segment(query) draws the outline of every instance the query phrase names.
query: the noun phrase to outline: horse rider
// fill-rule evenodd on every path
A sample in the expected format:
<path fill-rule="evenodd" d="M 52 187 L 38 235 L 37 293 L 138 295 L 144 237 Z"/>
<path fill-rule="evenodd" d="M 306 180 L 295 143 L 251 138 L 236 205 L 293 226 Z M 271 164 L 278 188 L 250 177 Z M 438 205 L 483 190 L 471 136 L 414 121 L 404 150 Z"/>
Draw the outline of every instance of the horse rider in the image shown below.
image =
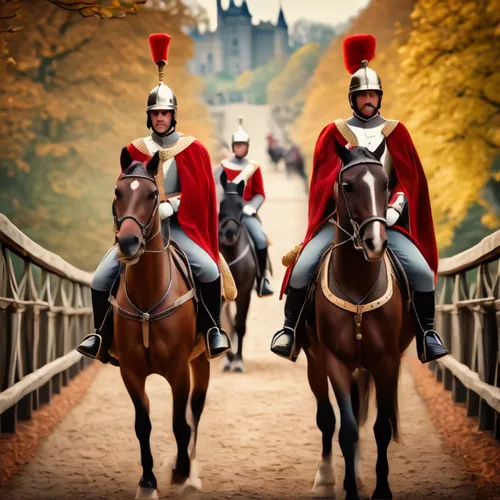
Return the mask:
<path fill-rule="evenodd" d="M 416 329 L 417 351 L 420 362 L 425 363 L 449 354 L 434 329 L 435 297 L 435 283 L 438 261 L 432 214 L 426 177 L 410 135 L 403 123 L 385 118 L 380 114 L 383 92 L 380 78 L 374 70 L 368 67 L 368 62 L 374 57 L 376 40 L 370 35 L 358 35 L 344 39 L 343 49 L 346 68 L 351 74 L 348 96 L 353 116 L 347 120 L 341 119 L 327 125 L 319 135 L 315 149 L 309 199 L 308 228 L 297 261 L 288 268 L 283 284 L 281 296 L 286 292 L 285 319 L 283 328 L 274 334 L 271 345 L 272 352 L 288 359 L 297 354 L 296 331 L 309 283 L 313 277 L 321 256 L 333 241 L 334 225 L 330 222 L 334 209 L 333 193 L 341 162 L 335 150 L 335 140 L 346 146 L 363 146 L 373 152 L 385 140 L 385 149 L 381 161 L 388 176 L 390 195 L 386 216 L 388 245 L 400 260 L 407 275 L 412 291 L 412 302 Z"/>
<path fill-rule="evenodd" d="M 199 331 L 204 335 L 209 359 L 220 356 L 230 348 L 230 340 L 220 325 L 221 293 L 221 280 L 218 264 L 219 260 L 218 241 L 218 221 L 215 186 L 209 154 L 204 146 L 196 139 L 176 131 L 176 114 L 178 106 L 175 94 L 163 81 L 163 71 L 168 59 L 169 34 L 153 34 L 148 38 L 154 62 L 158 65 L 159 83 L 149 93 L 146 110 L 147 118 L 146 126 L 152 131 L 149 136 L 135 140 L 129 144 L 128 150 L 133 160 L 147 163 L 158 150 L 162 161 L 157 179 L 160 196 L 159 214 L 162 221 L 170 220 L 170 236 L 186 254 L 194 274 L 199 302 L 197 322 Z M 95 272 L 91 285 L 95 332 L 84 338 L 77 349 L 83 355 L 100 360 L 105 363 L 110 361 L 109 349 L 113 338 L 113 315 L 108 300 L 113 285 L 119 274 L 120 268 L 116 246 L 108 251 Z"/>
<path fill-rule="evenodd" d="M 229 159 L 222 161 L 220 166 L 214 172 L 216 183 L 220 185 L 220 175 L 224 170 L 228 181 L 232 181 L 244 171 L 248 173 L 243 196 L 244 203 L 242 221 L 251 237 L 256 250 L 258 270 L 257 283 L 257 293 L 259 297 L 265 297 L 273 294 L 269 281 L 269 272 L 267 267 L 268 259 L 268 241 L 257 214 L 265 199 L 265 193 L 262 173 L 259 164 L 246 158 L 249 151 L 249 135 L 243 128 L 243 118 L 239 117 L 239 128 L 232 135 L 231 145 L 234 155 Z"/>

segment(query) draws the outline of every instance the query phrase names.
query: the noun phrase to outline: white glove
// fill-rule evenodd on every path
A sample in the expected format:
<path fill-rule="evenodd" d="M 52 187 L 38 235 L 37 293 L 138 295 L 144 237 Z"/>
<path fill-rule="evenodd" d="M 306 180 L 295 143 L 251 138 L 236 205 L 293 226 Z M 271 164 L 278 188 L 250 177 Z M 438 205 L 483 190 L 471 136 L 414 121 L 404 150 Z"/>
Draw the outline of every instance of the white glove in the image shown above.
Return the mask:
<path fill-rule="evenodd" d="M 387 226 L 390 227 L 394 225 L 398 220 L 400 216 L 399 212 L 394 208 L 390 206 L 387 210 L 386 214 Z"/>
<path fill-rule="evenodd" d="M 243 214 L 248 215 L 246 216 L 251 216 L 255 215 L 257 211 L 256 210 L 254 207 L 248 204 L 246 204 L 243 208 Z"/>
<path fill-rule="evenodd" d="M 161 202 L 159 206 L 159 210 L 160 220 L 162 220 L 166 219 L 170 217 L 174 214 L 174 209 L 170 203 L 168 202 Z"/>

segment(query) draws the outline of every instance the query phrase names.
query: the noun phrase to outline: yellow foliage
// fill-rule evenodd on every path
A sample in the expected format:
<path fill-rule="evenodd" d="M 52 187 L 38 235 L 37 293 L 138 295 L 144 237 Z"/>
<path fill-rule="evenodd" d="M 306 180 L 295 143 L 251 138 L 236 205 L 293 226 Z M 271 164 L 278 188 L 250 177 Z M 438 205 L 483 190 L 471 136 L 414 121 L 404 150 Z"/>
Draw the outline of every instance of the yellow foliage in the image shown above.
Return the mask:
<path fill-rule="evenodd" d="M 321 129 L 336 118 L 349 116 L 348 91 L 349 76 L 342 64 L 342 42 L 345 36 L 362 33 L 372 33 L 377 39 L 377 56 L 370 64 L 381 77 L 384 90 L 382 113 L 385 117 L 403 121 L 412 135 L 428 177 L 438 244 L 443 248 L 451 242 L 456 226 L 463 220 L 469 207 L 481 199 L 481 190 L 492 177 L 499 179 L 499 174 L 492 174 L 492 163 L 500 148 L 500 73 L 497 68 L 500 57 L 499 31 L 500 19 L 500 0 L 416 0 L 372 0 L 368 7 L 354 20 L 348 33 L 335 39 L 322 57 L 309 84 L 302 114 L 291 129 L 293 137 L 303 147 L 310 166 L 315 143 Z M 499 227 L 497 218 L 490 211 L 482 221 L 492 228 Z"/>
<path fill-rule="evenodd" d="M 41 245 L 58 253 L 76 265 L 92 271 L 112 241 L 112 219 L 110 207 L 113 187 L 119 172 L 119 157 L 121 149 L 131 141 L 149 133 L 146 127 L 146 103 L 149 92 L 158 82 L 157 70 L 151 59 L 147 36 L 159 28 L 173 36 L 164 81 L 175 91 L 179 105 L 177 117 L 179 131 L 196 137 L 212 151 L 215 144 L 207 107 L 199 100 L 203 81 L 190 75 L 184 67 L 193 54 L 192 41 L 180 28 L 192 22 L 180 0 L 168 0 L 166 10 L 158 11 L 143 9 L 135 16 L 129 16 L 111 23 L 94 18 L 84 18 L 77 12 L 71 12 L 46 2 L 19 1 L 22 8 L 23 33 L 9 38 L 10 57 L 18 61 L 16 65 L 9 64 L 0 81 L 0 210 L 8 215 L 21 228 L 31 226 L 31 234 Z M 22 199 L 22 208 L 13 207 L 11 199 Z"/>
<path fill-rule="evenodd" d="M 309 43 L 299 49 L 291 56 L 283 70 L 269 83 L 267 92 L 269 105 L 274 106 L 284 103 L 287 103 L 300 92 L 309 79 L 317 63 L 318 58 L 320 54 L 320 43 Z"/>
<path fill-rule="evenodd" d="M 481 190 L 492 177 L 492 163 L 500 148 L 500 97 L 498 93 L 500 74 L 497 69 L 500 47 L 494 40 L 495 32 L 500 21 L 500 11 L 492 8 L 494 1 L 483 0 L 479 1 L 472 0 L 450 3 L 434 0 L 418 1 L 412 15 L 413 29 L 407 45 L 400 50 L 402 62 L 398 96 L 401 112 L 405 117 L 406 124 L 410 129 L 428 176 L 437 234 L 441 247 L 450 244 L 454 229 L 464 218 L 471 204 L 481 198 Z M 499 227 L 498 220 L 492 213 L 487 213 L 482 222 L 492 228 Z"/>

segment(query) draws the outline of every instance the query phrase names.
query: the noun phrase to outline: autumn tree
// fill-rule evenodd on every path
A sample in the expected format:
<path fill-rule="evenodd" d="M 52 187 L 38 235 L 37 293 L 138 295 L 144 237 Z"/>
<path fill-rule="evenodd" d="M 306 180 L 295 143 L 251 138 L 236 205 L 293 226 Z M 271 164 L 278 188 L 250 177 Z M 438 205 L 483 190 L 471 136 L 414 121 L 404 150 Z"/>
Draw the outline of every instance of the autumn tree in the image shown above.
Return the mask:
<path fill-rule="evenodd" d="M 414 0 L 372 0 L 370 4 L 364 9 L 352 23 L 347 31 L 333 40 L 321 57 L 312 77 L 309 82 L 302 114 L 291 128 L 292 137 L 299 144 L 306 155 L 307 160 L 306 165 L 310 167 L 317 137 L 324 126 L 337 118 L 348 117 L 352 114 L 348 100 L 348 88 L 350 76 L 344 67 L 342 47 L 343 39 L 348 36 L 368 32 L 377 38 L 377 54 L 371 65 L 380 75 L 384 89 L 382 113 L 389 118 L 399 118 L 394 113 L 396 105 L 396 83 L 399 64 L 398 47 L 405 43 L 409 34 L 410 16 L 413 8 Z"/>
<path fill-rule="evenodd" d="M 21 36 L 14 36 L 9 40 L 11 60 L 0 84 L 0 210 L 42 245 L 58 253 L 74 264 L 90 270 L 94 268 L 107 248 L 112 244 L 112 220 L 110 210 L 112 190 L 118 171 L 120 150 L 133 139 L 147 134 L 145 109 L 148 93 L 158 81 L 156 67 L 151 60 L 147 38 L 151 32 L 164 31 L 172 35 L 169 61 L 164 81 L 175 90 L 179 104 L 178 121 L 180 130 L 197 137 L 210 148 L 212 136 L 207 109 L 197 97 L 202 89 L 202 82 L 189 74 L 184 67 L 193 54 L 192 42 L 182 29 L 194 21 L 180 0 L 166 0 L 162 11 L 144 9 L 137 15 L 114 21 L 87 18 L 47 2 L 21 2 L 24 28 Z"/>
<path fill-rule="evenodd" d="M 245 94 L 249 102 L 256 104 L 267 104 L 267 91 L 269 83 L 276 77 L 285 66 L 287 62 L 287 57 L 278 57 L 269 61 L 265 64 L 253 70 L 247 70 L 240 75 L 236 81 L 236 88 Z"/>
<path fill-rule="evenodd" d="M 398 88 L 400 108 L 412 133 L 428 175 L 438 238 L 443 247 L 452 241 L 454 230 L 476 201 L 487 209 L 481 220 L 491 229 L 500 227 L 500 220 L 494 213 L 494 197 L 491 191 L 493 186 L 499 190 L 500 173 L 493 170 L 493 162 L 500 154 L 500 75 L 498 68 L 500 53 L 500 2 L 496 0 L 443 1 L 437 0 L 421 0 L 416 5 L 411 17 L 412 29 L 408 44 L 401 49 L 401 78 Z"/>
<path fill-rule="evenodd" d="M 318 43 L 308 43 L 293 53 L 280 73 L 268 84 L 267 91 L 267 100 L 269 104 L 273 109 L 284 110 L 285 116 L 280 120 L 285 124 L 293 120 L 299 115 L 302 110 L 305 95 L 304 91 L 318 62 L 321 51 L 321 45 Z"/>

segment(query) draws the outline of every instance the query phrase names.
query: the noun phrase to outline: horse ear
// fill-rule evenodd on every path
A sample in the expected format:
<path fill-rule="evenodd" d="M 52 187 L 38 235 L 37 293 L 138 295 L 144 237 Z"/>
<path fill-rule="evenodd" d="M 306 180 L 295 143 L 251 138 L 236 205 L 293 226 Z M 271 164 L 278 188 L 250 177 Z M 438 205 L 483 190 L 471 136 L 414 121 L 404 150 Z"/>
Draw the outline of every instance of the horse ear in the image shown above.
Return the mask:
<path fill-rule="evenodd" d="M 386 141 L 385 136 L 384 136 L 382 141 L 375 151 L 372 153 L 375 157 L 376 159 L 380 161 L 383 154 L 385 150 L 386 146 Z"/>
<path fill-rule="evenodd" d="M 120 161 L 121 169 L 123 173 L 131 164 L 133 160 L 127 148 L 128 147 L 124 147 L 121 152 Z"/>
<path fill-rule="evenodd" d="M 352 155 L 350 151 L 339 143 L 336 139 L 334 139 L 336 152 L 342 161 L 343 164 L 346 165 L 352 160 Z"/>
<path fill-rule="evenodd" d="M 222 169 L 222 171 L 220 175 L 220 180 L 221 184 L 224 189 L 225 190 L 227 183 L 227 175 L 224 169 Z"/>
<path fill-rule="evenodd" d="M 149 161 L 146 168 L 148 173 L 153 176 L 155 176 L 158 172 L 159 165 L 160 161 L 159 151 L 157 151 Z"/>
<path fill-rule="evenodd" d="M 245 187 L 245 183 L 242 179 L 237 185 L 237 191 L 240 197 L 242 197 L 244 192 Z"/>

